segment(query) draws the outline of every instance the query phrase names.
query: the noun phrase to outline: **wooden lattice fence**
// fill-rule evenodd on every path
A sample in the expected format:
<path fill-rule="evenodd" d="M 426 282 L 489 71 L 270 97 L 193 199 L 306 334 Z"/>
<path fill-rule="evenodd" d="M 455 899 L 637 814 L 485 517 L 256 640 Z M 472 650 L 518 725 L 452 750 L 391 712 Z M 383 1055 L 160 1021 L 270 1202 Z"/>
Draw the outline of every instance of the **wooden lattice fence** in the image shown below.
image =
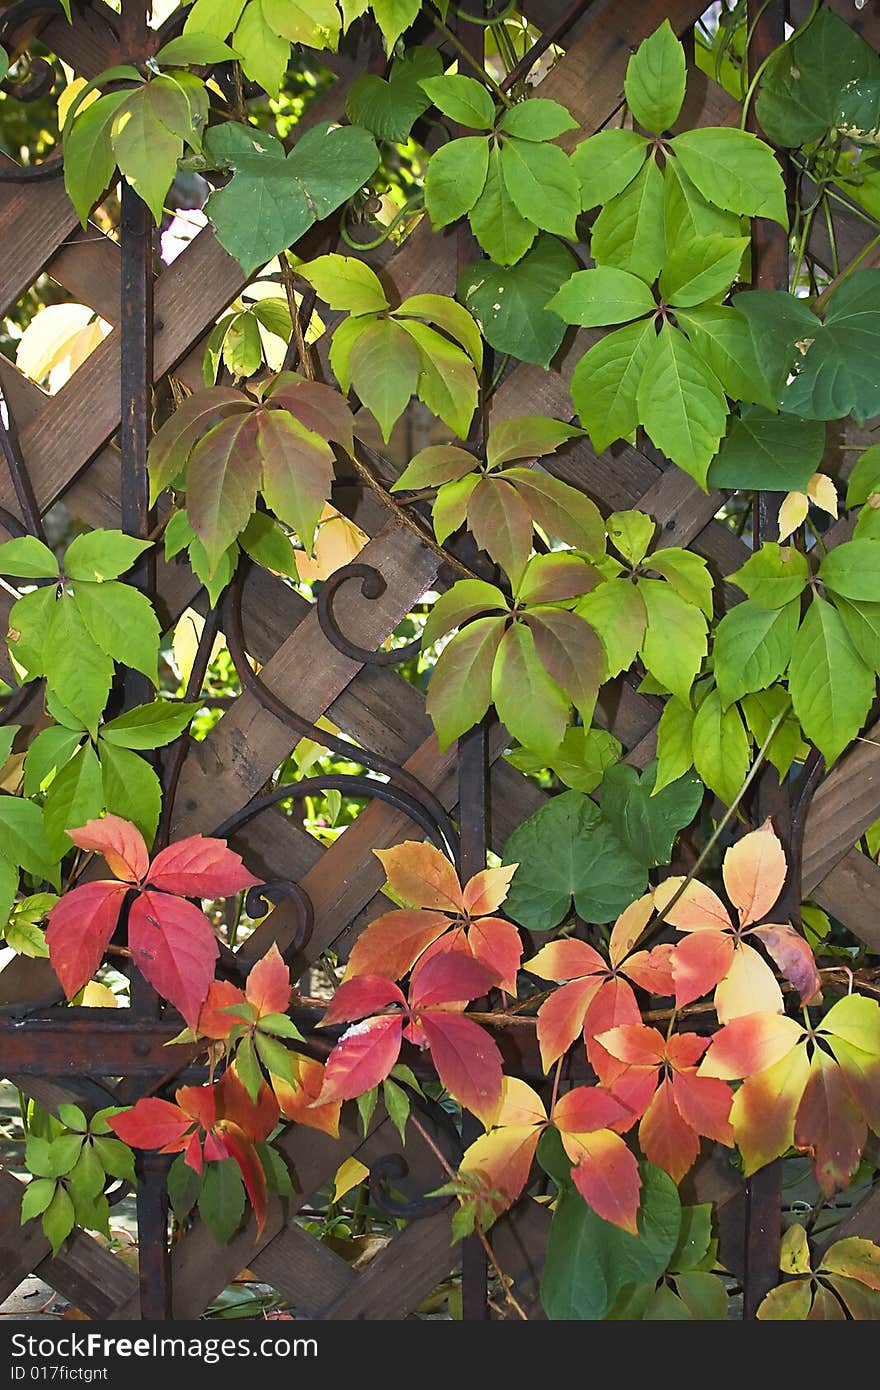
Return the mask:
<path fill-rule="evenodd" d="M 299 1182 L 296 1200 L 273 1200 L 265 1230 L 255 1246 L 252 1221 L 222 1251 L 198 1222 L 174 1247 L 165 1281 L 161 1166 L 145 1166 L 140 1192 L 141 1279 L 88 1235 L 78 1234 L 55 1260 L 36 1223 L 19 1227 L 20 1184 L 0 1171 L 0 1301 L 33 1271 L 92 1317 L 197 1316 L 244 1265 L 283 1293 L 300 1315 L 327 1318 L 405 1318 L 458 1261 L 445 1210 L 409 1224 L 360 1272 L 302 1230 L 294 1217 L 350 1153 L 369 1165 L 400 1148 L 394 1129 L 380 1108 L 365 1140 L 351 1115 L 338 1142 L 296 1126 L 280 1141 Z M 0 356 L 0 386 L 13 428 L 5 444 L 10 461 L 19 460 L 41 515 L 61 499 L 76 518 L 91 527 L 128 525 L 122 477 L 124 451 L 140 447 L 119 403 L 126 315 L 136 281 L 129 248 L 92 225 L 82 231 L 59 178 L 20 179 L 6 158 L 0 170 L 0 312 L 7 313 L 43 273 L 102 316 L 113 329 L 56 395 L 48 396 Z M 310 604 L 265 571 L 253 570 L 243 592 L 245 645 L 270 690 L 307 721 L 325 715 L 354 740 L 414 773 L 456 815 L 461 784 L 457 749 L 440 754 L 419 692 L 388 666 L 360 664 L 330 643 Z M 106 1105 L 108 1091 L 127 1101 L 158 1086 L 190 1060 L 162 1046 L 175 1030 L 156 1016 L 69 1019 L 47 962 L 18 957 L 0 973 L 0 1072 L 45 1104 L 82 1096 Z M 234 842 L 256 873 L 299 882 L 314 906 L 314 929 L 296 961 L 301 972 L 328 947 L 345 956 L 361 929 L 388 905 L 373 852 L 413 833 L 407 816 L 375 800 L 331 847 L 324 848 L 289 818 L 272 809 L 249 822 Z M 539 87 L 565 104 L 580 124 L 579 139 L 604 127 L 622 102 L 624 68 L 631 51 L 665 17 L 685 35 L 705 8 L 701 0 L 593 0 L 571 5 L 544 0 L 521 8 L 566 51 Z M 880 742 L 863 741 L 832 770 L 811 803 L 803 841 L 803 891 L 873 949 L 880 950 L 880 869 L 855 843 L 880 814 Z M 604 512 L 636 506 L 657 519 L 663 543 L 688 546 L 706 559 L 719 582 L 747 559 L 748 547 L 715 517 L 724 498 L 706 493 L 649 447 L 617 445 L 598 458 L 587 440 L 578 438 L 545 463 L 556 475 L 591 496 Z M 245 691 L 185 761 L 174 805 L 173 836 L 209 831 L 255 797 L 298 740 L 290 726 Z M 337 623 L 363 647 L 378 648 L 429 588 L 449 582 L 435 553 L 354 478 L 338 483 L 333 501 L 371 537 L 361 558 L 386 580 L 379 598 L 365 598 L 351 581 L 338 592 Z M 185 384 L 198 384 L 205 335 L 246 282 L 208 227 L 147 288 L 152 304 L 152 381 L 160 384 L 171 370 Z M 696 1193 L 718 1201 L 728 1267 L 759 1280 L 768 1257 L 759 1237 L 778 1212 L 778 1179 L 770 1169 L 746 1185 L 708 1160 L 691 1180 Z M 119 60 L 118 16 L 97 0 L 88 0 L 69 27 L 54 4 L 30 7 L 31 24 L 51 50 L 87 79 Z M 377 253 L 383 277 L 400 298 L 416 292 L 454 293 L 461 250 L 455 235 L 432 236 L 423 224 L 396 250 Z M 492 419 L 526 413 L 570 418 L 567 376 L 594 333 L 579 332 L 549 370 L 518 364 L 492 398 Z M 526 1198 L 494 1229 L 494 1249 L 531 1316 L 540 1316 L 536 1283 L 550 1216 Z M 623 678 L 604 689 L 597 718 L 625 745 L 627 760 L 640 768 L 653 758 L 661 703 Z M 503 760 L 505 733 L 495 725 L 488 737 L 488 832 L 493 848 L 542 803 L 545 794 Z M 336 59 L 334 82 L 308 110 L 307 123 L 343 116 L 347 87 L 382 55 L 374 30 L 357 24 Z M 159 562 L 156 601 L 166 631 L 190 605 L 207 606 L 188 567 Z M 738 119 L 739 107 L 711 80 L 692 74 L 683 124 L 721 124 Z M 295 940 L 296 909 L 282 901 L 240 950 L 250 959 Z M 411 1190 L 424 1193 L 443 1181 L 436 1159 L 415 1135 L 406 1150 Z M 541 1075 L 532 1035 L 511 1030 L 500 1043 L 523 1076 Z M 880 1194 L 874 1193 L 843 1222 L 847 1232 L 880 1237 Z M 834 8 L 875 46 L 880 38 L 880 13 L 839 0 Z M 0 506 L 28 523 L 10 468 L 0 475 Z M 850 260 L 868 240 L 861 223 L 841 221 L 841 251 Z M 127 375 L 128 402 L 147 401 L 147 382 Z M 333 227 L 318 226 L 308 243 L 326 245 Z M 836 451 L 857 441 L 852 427 L 830 445 Z M 829 532 L 828 545 L 849 537 L 843 520 Z M 720 603 L 736 601 L 737 593 L 719 584 Z M 813 254 L 822 262 L 822 231 L 817 227 Z M 26 727 L 37 711 L 26 706 L 17 717 Z M 792 19 L 809 6 L 792 2 Z"/>

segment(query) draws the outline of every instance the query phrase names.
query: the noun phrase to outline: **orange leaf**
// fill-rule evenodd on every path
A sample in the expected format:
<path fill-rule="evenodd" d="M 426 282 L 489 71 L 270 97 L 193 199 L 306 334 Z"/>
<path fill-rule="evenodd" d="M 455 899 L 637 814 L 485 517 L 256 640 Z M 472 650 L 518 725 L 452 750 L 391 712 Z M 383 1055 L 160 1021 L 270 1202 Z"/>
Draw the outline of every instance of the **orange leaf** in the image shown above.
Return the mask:
<path fill-rule="evenodd" d="M 407 973 L 424 950 L 451 925 L 451 919 L 441 913 L 415 909 L 389 911 L 371 922 L 357 940 L 351 952 L 346 973 L 346 979 L 363 975 L 379 975 L 396 980 Z"/>
<path fill-rule="evenodd" d="M 563 1094 L 557 1101 L 551 1117 L 552 1122 L 564 1138 L 566 1134 L 581 1135 L 618 1126 L 625 1120 L 632 1124 L 635 1117 L 618 1098 L 597 1086 L 579 1086 Z"/>
<path fill-rule="evenodd" d="M 391 1015 L 367 1019 L 350 1027 L 342 1036 L 329 1056 L 324 1071 L 322 1089 L 311 1105 L 316 1108 L 349 1099 L 353 1099 L 376 1086 L 389 1075 L 398 1058 L 401 1042 L 403 1023 L 403 1015 Z"/>
<path fill-rule="evenodd" d="M 670 957 L 671 971 L 675 987 L 676 1007 L 681 1008 L 711 991 L 727 974 L 734 956 L 734 941 L 730 933 L 713 930 L 702 930 L 693 933 L 676 944 Z"/>
<path fill-rule="evenodd" d="M 611 933 L 609 944 L 609 954 L 612 965 L 617 966 L 628 956 L 643 933 L 647 924 L 654 912 L 654 898 L 652 893 L 647 893 L 624 910 L 615 923 Z"/>
<path fill-rule="evenodd" d="M 621 968 L 628 978 L 635 984 L 650 993 L 663 996 L 675 994 L 675 986 L 672 963 L 676 947 L 671 943 L 661 943 L 649 951 L 639 951 L 627 958 Z"/>
<path fill-rule="evenodd" d="M 390 887 L 399 897 L 412 906 L 458 913 L 464 908 L 463 895 L 454 868 L 441 852 L 429 844 L 416 841 L 407 841 L 388 849 L 373 851 L 382 864 Z"/>
<path fill-rule="evenodd" d="M 722 870 L 726 892 L 739 913 L 741 926 L 746 926 L 763 918 L 774 904 L 782 890 L 787 870 L 784 851 L 768 817 L 759 829 L 747 834 L 728 850 L 725 856 Z"/>
<path fill-rule="evenodd" d="M 234 1159 L 239 1168 L 255 1215 L 258 1239 L 264 1229 L 268 1205 L 266 1178 L 261 1162 L 251 1140 L 235 1125 L 230 1122 L 223 1122 L 221 1127 L 222 1131 L 222 1141 L 229 1156 Z"/>
<path fill-rule="evenodd" d="M 597 1041 L 614 1057 L 630 1065 L 645 1066 L 658 1065 L 663 1062 L 666 1052 L 666 1046 L 663 1036 L 657 1029 L 645 1026 L 640 1023 L 617 1026 L 598 1035 Z"/>
<path fill-rule="evenodd" d="M 715 893 L 709 888 L 695 880 L 691 881 L 674 905 L 665 910 L 685 880 L 682 876 L 665 879 L 653 892 L 655 909 L 664 915 L 665 920 L 680 930 L 688 932 L 704 930 L 731 930 L 732 924 L 727 909 Z"/>
<path fill-rule="evenodd" d="M 592 976 L 572 981 L 555 990 L 539 1008 L 537 1016 L 537 1036 L 543 1067 L 546 1073 L 559 1057 L 563 1055 L 581 1034 L 588 1006 L 603 984 L 601 978 Z"/>
<path fill-rule="evenodd" d="M 674 1073 L 671 1079 L 672 1093 L 677 1108 L 683 1119 L 697 1134 L 717 1141 L 729 1147 L 733 1145 L 733 1133 L 729 1118 L 732 1100 L 732 1094 L 726 1082 L 712 1078 L 691 1074 Z"/>
<path fill-rule="evenodd" d="M 641 1014 L 632 989 L 626 980 L 618 977 L 604 982 L 600 990 L 589 1004 L 584 1021 L 584 1037 L 588 1059 L 600 1080 L 607 1085 L 613 1084 L 623 1069 L 624 1064 L 610 1054 L 597 1039 L 600 1034 L 622 1025 L 641 1023 Z"/>
<path fill-rule="evenodd" d="M 233 1014 L 225 1011 L 229 1008 L 245 1003 L 245 995 L 243 991 L 229 982 L 214 979 L 210 984 L 206 998 L 199 1015 L 197 1030 L 201 1036 L 217 1040 L 226 1039 L 234 1027 L 242 1021 Z"/>
<path fill-rule="evenodd" d="M 700 1067 L 700 1074 L 730 1080 L 750 1077 L 774 1065 L 796 1046 L 804 1034 L 804 1029 L 797 1021 L 775 1013 L 757 1013 L 735 1019 L 717 1032 Z"/>
<path fill-rule="evenodd" d="M 149 864 L 148 850 L 141 832 L 130 822 L 111 813 L 101 818 L 94 819 L 77 829 L 69 829 L 65 832 L 79 848 L 98 852 L 103 856 L 113 874 L 118 878 L 129 883 L 139 883 L 146 875 Z"/>
<path fill-rule="evenodd" d="M 271 1014 L 286 1014 L 290 1001 L 291 986 L 289 969 L 283 960 L 277 946 L 274 942 L 267 953 L 256 962 L 249 972 L 246 983 L 246 998 L 256 1009 L 258 1018 Z"/>
<path fill-rule="evenodd" d="M 698 1135 L 682 1116 L 676 1104 L 671 1083 L 665 1078 L 659 1086 L 639 1125 L 639 1143 L 648 1160 L 662 1168 L 678 1183 L 690 1169 L 698 1156 L 700 1145 Z"/>
<path fill-rule="evenodd" d="M 222 1120 L 232 1122 L 250 1139 L 256 1142 L 266 1141 L 278 1123 L 279 1107 L 272 1089 L 265 1082 L 259 1091 L 257 1101 L 253 1101 L 234 1069 L 228 1069 L 214 1087 L 217 1118 Z"/>
<path fill-rule="evenodd" d="M 779 985 L 771 969 L 754 948 L 741 940 L 736 945 L 728 971 L 716 988 L 714 1002 L 719 1021 L 724 1025 L 736 1018 L 755 1013 L 784 1012 L 784 1002 Z"/>
<path fill-rule="evenodd" d="M 743 1157 L 745 1175 L 749 1176 L 763 1166 L 787 1151 L 794 1143 L 795 1118 L 809 1076 L 810 1066 L 805 1047 L 798 1046 L 793 1048 L 772 1066 L 746 1079 L 735 1093 L 730 1116 L 736 1143 Z"/>
<path fill-rule="evenodd" d="M 461 1171 L 480 1174 L 485 1184 L 485 1194 L 491 1201 L 497 1215 L 519 1197 L 527 1183 L 541 1131 L 542 1125 L 522 1124 L 498 1128 L 481 1136 L 465 1151 L 460 1166 Z"/>
<path fill-rule="evenodd" d="M 184 1149 L 186 1141 L 185 1137 L 193 1124 L 191 1117 L 183 1112 L 178 1105 L 155 1097 L 142 1097 L 131 1109 L 109 1117 L 108 1123 L 118 1138 L 131 1147 L 142 1149 L 154 1149 L 168 1151 L 172 1148 Z"/>
<path fill-rule="evenodd" d="M 506 899 L 510 883 L 519 864 L 513 864 L 496 868 L 486 869 L 473 876 L 465 886 L 463 896 L 464 909 L 470 917 L 483 916 L 495 912 Z"/>
<path fill-rule="evenodd" d="M 324 1066 L 319 1062 L 301 1054 L 291 1053 L 291 1066 L 296 1085 L 292 1085 L 286 1080 L 275 1075 L 270 1079 L 282 1113 L 290 1120 L 324 1132 L 334 1138 L 338 1137 L 341 1102 L 337 1100 L 324 1105 L 314 1105 L 321 1092 L 324 1078 Z"/>
<path fill-rule="evenodd" d="M 472 923 L 468 931 L 468 941 L 475 958 L 491 972 L 501 989 L 512 995 L 517 994 L 517 977 L 523 949 L 522 940 L 516 927 L 503 919 L 495 917 L 484 917 Z"/>
<path fill-rule="evenodd" d="M 442 1083 L 453 1097 L 485 1123 L 489 1122 L 498 1105 L 502 1082 L 502 1058 L 495 1043 L 484 1030 L 465 1016 L 436 1009 L 420 1013 L 420 1022 L 430 1048 L 433 1062 Z"/>
<path fill-rule="evenodd" d="M 579 979 L 585 976 L 608 972 L 607 964 L 592 946 L 573 938 L 568 938 L 547 944 L 534 957 L 523 963 L 523 968 L 542 979 L 562 981 Z"/>
<path fill-rule="evenodd" d="M 586 1202 L 598 1215 L 634 1235 L 638 1234 L 637 1219 L 641 1183 L 636 1159 L 623 1140 L 609 1130 L 599 1130 L 594 1133 L 579 1135 L 567 1134 L 563 1136 L 563 1146 L 575 1165 L 572 1170 L 573 1181 Z"/>

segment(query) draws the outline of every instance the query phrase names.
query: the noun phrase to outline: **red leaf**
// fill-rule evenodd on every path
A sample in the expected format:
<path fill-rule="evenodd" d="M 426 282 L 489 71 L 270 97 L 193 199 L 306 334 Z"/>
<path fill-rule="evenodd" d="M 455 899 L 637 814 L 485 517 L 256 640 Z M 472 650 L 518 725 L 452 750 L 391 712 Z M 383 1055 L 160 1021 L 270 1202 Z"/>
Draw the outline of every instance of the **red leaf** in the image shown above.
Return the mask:
<path fill-rule="evenodd" d="M 572 1170 L 573 1181 L 586 1202 L 598 1215 L 634 1235 L 638 1235 L 637 1218 L 641 1184 L 636 1159 L 623 1140 L 609 1130 L 600 1130 L 592 1134 L 563 1136 L 563 1145 L 575 1165 Z"/>
<path fill-rule="evenodd" d="M 517 976 L 522 956 L 523 946 L 519 932 L 511 923 L 497 917 L 486 917 L 473 922 L 468 931 L 468 941 L 475 958 L 491 971 L 500 988 L 513 995 L 517 994 Z"/>
<path fill-rule="evenodd" d="M 404 1016 L 398 1014 L 368 1019 L 355 1024 L 345 1032 L 330 1055 L 325 1066 L 323 1084 L 319 1096 L 312 1102 L 313 1106 L 324 1106 L 339 1101 L 353 1099 L 376 1086 L 389 1075 L 399 1056 Z"/>
<path fill-rule="evenodd" d="M 749 1077 L 770 1067 L 783 1058 L 800 1040 L 805 1031 L 797 1021 L 776 1013 L 761 1013 L 739 1017 L 733 1020 L 715 1034 L 700 1069 L 700 1074 L 730 1080 Z"/>
<path fill-rule="evenodd" d="M 635 984 L 649 993 L 662 996 L 675 994 L 675 986 L 672 968 L 672 961 L 676 947 L 671 943 L 662 943 L 648 951 L 638 951 L 628 958 L 620 969 Z"/>
<path fill-rule="evenodd" d="M 459 913 L 463 908 L 463 895 L 453 865 L 433 846 L 419 841 L 407 841 L 386 850 L 373 850 L 385 870 L 389 885 L 403 901 L 416 907 Z"/>
<path fill-rule="evenodd" d="M 632 989 L 626 980 L 619 977 L 603 982 L 602 987 L 588 1007 L 584 1021 L 584 1034 L 587 1056 L 600 1081 L 610 1086 L 621 1073 L 625 1064 L 615 1058 L 596 1040 L 599 1034 L 622 1025 L 640 1023 L 641 1014 Z"/>
<path fill-rule="evenodd" d="M 650 1066 L 626 1066 L 611 1084 L 611 1092 L 621 1103 L 634 1119 L 642 1115 L 647 1108 L 655 1092 L 660 1072 L 655 1064 Z M 630 1126 L 617 1124 L 608 1126 L 621 1132 Z"/>
<path fill-rule="evenodd" d="M 612 1056 L 630 1065 L 644 1066 L 659 1065 L 664 1059 L 666 1052 L 666 1045 L 662 1035 L 656 1029 L 639 1024 L 628 1024 L 617 1027 L 598 1035 L 598 1041 Z"/>
<path fill-rule="evenodd" d="M 200 1035 L 216 1040 L 226 1039 L 234 1027 L 242 1021 L 233 1014 L 224 1010 L 245 1003 L 245 993 L 240 989 L 227 981 L 211 980 L 206 998 L 199 1015 L 197 1030 Z"/>
<path fill-rule="evenodd" d="M 266 393 L 266 401 L 272 407 L 279 406 L 288 411 L 308 429 L 328 440 L 339 443 L 351 453 L 353 446 L 353 419 L 348 406 L 338 390 L 325 384 L 297 377 L 295 373 L 284 372 L 276 380 L 275 386 Z"/>
<path fill-rule="evenodd" d="M 117 924 L 123 899 L 128 889 L 128 884 L 109 881 L 97 881 L 82 885 L 63 895 L 49 913 L 46 937 L 50 961 L 68 999 L 72 998 L 93 976 L 112 937 Z"/>
<path fill-rule="evenodd" d="M 706 1052 L 711 1039 L 694 1033 L 675 1033 L 666 1041 L 666 1055 L 675 1070 L 681 1071 L 694 1068 Z"/>
<path fill-rule="evenodd" d="M 442 913 L 416 909 L 388 911 L 370 923 L 357 940 L 351 952 L 345 978 L 363 975 L 379 975 L 396 980 L 407 973 L 424 950 L 451 925 L 451 919 Z"/>
<path fill-rule="evenodd" d="M 220 949 L 210 925 L 201 910 L 183 899 L 154 891 L 145 891 L 135 899 L 129 914 L 129 945 L 138 968 L 161 996 L 177 1008 L 191 1028 L 197 1028 L 200 1011 L 207 995 Z"/>
<path fill-rule="evenodd" d="M 631 1125 L 635 1117 L 632 1113 L 619 1099 L 597 1086 L 579 1086 L 567 1092 L 558 1099 L 551 1118 L 552 1122 L 561 1133 L 585 1134 L 598 1130 L 619 1126 L 625 1120 Z"/>
<path fill-rule="evenodd" d="M 727 973 L 733 960 L 735 945 L 733 937 L 728 933 L 707 929 L 694 932 L 676 944 L 671 959 L 672 974 L 675 984 L 676 1007 L 681 1008 L 713 990 Z"/>
<path fill-rule="evenodd" d="M 827 1198 L 848 1186 L 858 1166 L 867 1135 L 867 1127 L 850 1094 L 840 1067 L 824 1053 L 817 1051 L 813 1056 L 809 1075 L 796 1116 L 794 1142 L 796 1147 L 810 1153 L 817 1182 Z"/>
<path fill-rule="evenodd" d="M 565 1053 L 583 1031 L 584 1019 L 589 1005 L 604 983 L 601 977 L 594 975 L 569 982 L 556 989 L 540 1007 L 537 1016 L 537 1036 L 541 1053 L 542 1064 L 546 1073 L 556 1060 Z"/>
<path fill-rule="evenodd" d="M 258 1238 L 264 1229 L 267 1211 L 267 1188 L 265 1175 L 257 1153 L 250 1139 L 235 1125 L 228 1122 L 222 1122 L 222 1139 L 229 1157 L 233 1158 L 239 1167 L 256 1219 Z"/>
<path fill-rule="evenodd" d="M 676 1106 L 684 1121 L 700 1135 L 729 1146 L 733 1145 L 733 1133 L 729 1118 L 732 1095 L 726 1082 L 712 1078 L 696 1076 L 692 1073 L 685 1075 L 678 1073 L 671 1077 L 672 1091 Z"/>
<path fill-rule="evenodd" d="M 217 1087 L 213 1084 L 199 1086 L 183 1086 L 176 1091 L 175 1100 L 180 1109 L 206 1131 L 213 1130 L 217 1117 Z"/>
<path fill-rule="evenodd" d="M 489 1123 L 500 1098 L 502 1081 L 502 1059 L 497 1047 L 485 1031 L 465 1016 L 438 1010 L 428 1010 L 420 1015 L 420 1022 L 428 1041 L 433 1061 L 441 1082 L 453 1097 L 485 1123 Z"/>
<path fill-rule="evenodd" d="M 648 1160 L 662 1168 L 678 1183 L 693 1165 L 699 1153 L 699 1138 L 693 1129 L 684 1119 L 677 1108 L 670 1080 L 664 1079 L 660 1084 L 640 1123 L 639 1130 L 639 1143 Z"/>
<path fill-rule="evenodd" d="M 184 1162 L 198 1174 L 202 1174 L 204 1163 L 203 1145 L 198 1130 L 194 1130 L 190 1136 L 184 1152 Z M 215 1157 L 213 1153 L 208 1153 L 207 1158 Z M 208 1139 L 214 1139 L 209 1134 Z"/>
<path fill-rule="evenodd" d="M 485 995 L 496 982 L 496 976 L 477 960 L 460 950 L 437 952 L 423 964 L 419 964 L 413 973 L 410 990 L 411 1006 L 415 1011 L 441 1004 L 468 1001 Z"/>
<path fill-rule="evenodd" d="M 142 1097 L 131 1109 L 110 1117 L 108 1123 L 119 1139 L 133 1148 L 169 1151 L 186 1147 L 184 1137 L 192 1126 L 193 1120 L 175 1104 L 155 1097 Z"/>
<path fill-rule="evenodd" d="M 131 883 L 139 883 L 145 876 L 149 863 L 148 851 L 141 832 L 130 822 L 112 814 L 91 820 L 80 828 L 66 830 L 67 835 L 78 847 L 102 854 L 112 873 L 121 880 Z"/>
<path fill-rule="evenodd" d="M 787 924 L 769 924 L 754 930 L 754 934 L 760 938 L 766 949 L 785 977 L 798 989 L 802 1004 L 808 1005 L 821 990 L 821 980 L 811 948 L 793 927 Z"/>
<path fill-rule="evenodd" d="M 271 1014 L 286 1014 L 290 1003 L 291 986 L 289 969 L 281 957 L 277 946 L 274 942 L 268 952 L 254 964 L 248 975 L 246 983 L 246 998 L 256 1009 L 258 1018 Z"/>
<path fill-rule="evenodd" d="M 267 1139 L 277 1124 L 279 1115 L 279 1105 L 271 1088 L 266 1083 L 262 1086 L 255 1104 L 234 1069 L 227 1069 L 215 1086 L 216 1112 L 219 1120 L 231 1121 L 249 1138 L 255 1142 L 261 1142 Z"/>
<path fill-rule="evenodd" d="M 510 884 L 518 865 L 514 864 L 506 866 L 484 870 L 473 876 L 465 886 L 463 894 L 464 909 L 471 918 L 494 913 L 506 899 Z"/>
<path fill-rule="evenodd" d="M 361 975 L 345 981 L 339 986 L 321 1022 L 321 1026 L 328 1026 L 341 1022 L 350 1022 L 375 1014 L 380 1010 L 393 1003 L 406 1007 L 405 997 L 397 985 L 390 980 L 376 975 Z"/>
<path fill-rule="evenodd" d="M 148 882 L 152 887 L 184 896 L 218 897 L 231 895 L 243 889 L 257 885 L 259 881 L 245 869 L 240 856 L 228 848 L 223 840 L 196 835 L 170 845 L 156 856 L 150 868 Z"/>

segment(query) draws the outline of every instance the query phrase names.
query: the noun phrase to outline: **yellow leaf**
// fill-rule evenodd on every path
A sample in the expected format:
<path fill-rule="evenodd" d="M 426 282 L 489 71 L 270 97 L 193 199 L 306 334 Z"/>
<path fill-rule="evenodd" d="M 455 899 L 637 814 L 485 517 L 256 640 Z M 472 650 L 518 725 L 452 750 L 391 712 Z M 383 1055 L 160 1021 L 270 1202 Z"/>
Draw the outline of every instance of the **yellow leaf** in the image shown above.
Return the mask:
<path fill-rule="evenodd" d="M 16 354 L 16 364 L 23 373 L 37 383 L 47 382 L 50 393 L 58 391 L 109 332 L 111 326 L 96 316 L 90 307 L 79 304 L 46 305 L 34 316 L 19 341 Z"/>
<path fill-rule="evenodd" d="M 84 1007 L 99 1008 L 118 1008 L 118 999 L 111 989 L 105 985 L 95 981 L 90 981 L 84 988 L 81 1002 Z"/>
<path fill-rule="evenodd" d="M 313 558 L 304 553 L 296 552 L 297 570 L 301 581 L 311 582 L 325 579 L 336 570 L 352 562 L 370 539 L 360 528 L 326 504 L 317 529 Z"/>
<path fill-rule="evenodd" d="M 87 79 L 83 77 L 71 79 L 58 97 L 57 112 L 59 128 L 63 129 L 70 108 L 80 91 L 87 86 Z M 78 112 L 82 112 L 95 101 L 99 99 L 101 93 L 97 90 L 93 90 L 83 99 L 78 108 Z"/>
<path fill-rule="evenodd" d="M 838 500 L 835 484 L 831 478 L 821 473 L 815 473 L 807 485 L 807 493 L 810 500 L 819 508 L 835 518 L 838 514 Z"/>
<path fill-rule="evenodd" d="M 333 1200 L 338 1201 L 350 1191 L 369 1177 L 369 1169 L 355 1157 L 353 1156 L 345 1160 L 339 1167 L 335 1175 L 334 1182 Z"/>
<path fill-rule="evenodd" d="M 802 524 L 808 514 L 809 502 L 808 496 L 804 493 L 798 492 L 789 492 L 780 506 L 778 520 L 779 531 L 778 538 L 780 542 L 784 540 Z"/>
<path fill-rule="evenodd" d="M 13 753 L 0 768 L 0 789 L 9 792 L 17 792 L 21 782 L 26 753 Z"/>
<path fill-rule="evenodd" d="M 806 1232 L 800 1224 L 793 1224 L 786 1231 L 782 1239 L 780 1250 L 780 1270 L 787 1274 L 809 1274 L 811 1270 L 809 1247 Z"/>
<path fill-rule="evenodd" d="M 184 684 L 188 682 L 192 669 L 204 626 L 204 618 L 195 610 L 188 608 L 177 622 L 172 639 L 172 653 L 181 680 Z M 210 660 L 214 660 L 218 654 L 224 647 L 224 638 L 218 633 L 213 645 Z"/>

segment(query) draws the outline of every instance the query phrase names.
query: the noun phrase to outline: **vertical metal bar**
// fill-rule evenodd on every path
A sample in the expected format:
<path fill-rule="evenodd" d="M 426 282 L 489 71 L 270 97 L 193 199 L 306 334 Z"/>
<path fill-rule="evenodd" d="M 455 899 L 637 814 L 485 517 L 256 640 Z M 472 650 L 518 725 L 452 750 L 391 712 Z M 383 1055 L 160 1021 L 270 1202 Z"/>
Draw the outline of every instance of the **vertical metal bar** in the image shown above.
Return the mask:
<path fill-rule="evenodd" d="M 150 530 L 147 454 L 152 410 L 153 354 L 153 224 L 150 211 L 140 197 L 124 181 L 122 185 L 120 240 L 120 355 L 121 415 L 119 435 L 121 458 L 121 527 L 127 533 L 145 540 Z M 156 1321 L 169 1318 L 171 1301 L 167 1217 L 166 1162 L 157 1155 L 145 1155 L 139 1160 L 137 1202 L 139 1245 L 139 1278 L 141 1317 Z M 147 0 L 122 0 L 122 49 L 127 60 L 140 64 L 147 47 Z M 133 1019 L 158 1016 L 158 997 L 138 973 L 131 973 L 131 1002 Z M 125 707 L 147 702 L 153 694 L 149 680 L 139 672 L 128 671 L 124 683 Z M 139 562 L 129 580 L 152 598 L 155 593 L 155 562 L 150 555 Z"/>
<path fill-rule="evenodd" d="M 779 1281 L 779 1248 L 781 1232 L 782 1167 L 779 1159 L 753 1174 L 746 1185 L 743 1302 L 743 1319 L 754 1319 L 762 1299 Z M 786 231 L 777 224 L 758 217 L 753 223 L 752 238 L 753 283 L 760 289 L 788 290 L 789 276 L 789 243 Z M 786 0 L 775 0 L 765 7 L 757 0 L 748 0 L 747 17 L 749 25 L 754 27 L 748 54 L 749 71 L 753 73 L 764 58 L 785 40 Z M 791 811 L 788 791 L 780 786 L 775 770 L 768 766 L 760 778 L 755 799 L 758 823 L 770 815 L 784 844 L 790 843 Z M 783 493 L 759 492 L 754 496 L 753 541 L 755 548 L 777 536 L 778 516 Z M 749 129 L 760 135 L 753 105 L 749 113 Z"/>

